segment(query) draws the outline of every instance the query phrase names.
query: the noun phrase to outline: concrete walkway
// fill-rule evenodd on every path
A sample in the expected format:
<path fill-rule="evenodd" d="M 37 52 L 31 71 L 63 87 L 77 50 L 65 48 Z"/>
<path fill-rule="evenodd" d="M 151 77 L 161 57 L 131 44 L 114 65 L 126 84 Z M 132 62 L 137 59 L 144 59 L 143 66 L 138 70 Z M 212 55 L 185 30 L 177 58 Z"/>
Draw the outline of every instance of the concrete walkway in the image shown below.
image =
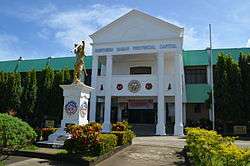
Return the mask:
<path fill-rule="evenodd" d="M 185 139 L 180 137 L 168 136 L 152 136 L 148 137 L 137 137 L 133 140 L 133 144 L 98 164 L 98 166 L 144 166 L 179 165 L 184 165 L 184 158 L 180 154 L 180 153 L 185 145 Z M 9 160 L 5 165 L 16 166 L 47 166 L 51 165 L 58 166 L 75 166 L 71 163 L 65 163 L 58 161 L 53 161 L 42 159 L 11 156 Z M 236 140 L 236 144 L 242 147 L 246 147 L 250 148 L 250 141 L 244 141 Z"/>
<path fill-rule="evenodd" d="M 155 165 L 153 166 L 172 165 L 184 165 L 184 159 L 180 154 L 181 151 L 185 144 L 185 140 L 181 138 L 177 137 L 173 137 L 163 136 L 165 137 L 157 136 L 153 136 L 149 137 L 136 137 L 133 141 L 133 145 L 121 151 L 109 158 L 105 160 L 98 164 L 98 166 L 113 166 L 111 165 L 117 166 L 115 165 L 124 166 L 150 166 Z"/>

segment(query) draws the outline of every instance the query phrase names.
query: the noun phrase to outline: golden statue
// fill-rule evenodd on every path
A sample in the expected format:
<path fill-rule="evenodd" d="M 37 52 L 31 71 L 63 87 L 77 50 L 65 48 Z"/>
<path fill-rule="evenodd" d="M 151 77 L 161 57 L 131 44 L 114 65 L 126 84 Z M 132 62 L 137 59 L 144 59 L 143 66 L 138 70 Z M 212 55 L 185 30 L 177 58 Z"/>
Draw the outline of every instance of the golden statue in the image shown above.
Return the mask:
<path fill-rule="evenodd" d="M 74 76 L 73 83 L 77 84 L 81 83 L 81 79 L 80 78 L 82 74 L 82 69 L 84 72 L 85 76 L 87 76 L 87 72 L 86 70 L 84 61 L 86 56 L 85 53 L 85 43 L 83 40 L 81 44 L 75 44 L 74 47 L 74 52 L 76 55 L 76 59 L 74 67 Z"/>

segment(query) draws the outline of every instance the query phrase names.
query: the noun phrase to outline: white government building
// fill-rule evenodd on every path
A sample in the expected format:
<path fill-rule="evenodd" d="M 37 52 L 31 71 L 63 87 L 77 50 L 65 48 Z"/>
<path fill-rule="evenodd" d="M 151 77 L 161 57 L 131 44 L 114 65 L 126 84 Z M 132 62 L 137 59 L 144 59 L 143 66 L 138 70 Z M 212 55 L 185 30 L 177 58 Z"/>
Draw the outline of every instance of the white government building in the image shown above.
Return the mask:
<path fill-rule="evenodd" d="M 184 72 L 182 55 L 183 45 L 183 35 L 184 29 L 149 15 L 137 10 L 132 10 L 126 14 L 89 36 L 93 39 L 92 48 L 92 67 L 91 86 L 96 89 L 92 92 L 90 102 L 90 110 L 89 121 L 96 121 L 97 115 L 103 118 L 103 131 L 108 132 L 111 130 L 111 116 L 117 116 L 118 121 L 123 120 L 122 115 L 124 111 L 130 111 L 129 118 L 132 123 L 137 121 L 144 122 L 149 122 L 156 123 L 155 132 L 156 135 L 166 135 L 166 109 L 174 118 L 174 135 L 183 136 L 183 118 L 185 115 L 185 107 L 184 105 L 186 101 Z M 113 105 L 117 105 L 117 110 L 115 114 L 111 113 Z"/>

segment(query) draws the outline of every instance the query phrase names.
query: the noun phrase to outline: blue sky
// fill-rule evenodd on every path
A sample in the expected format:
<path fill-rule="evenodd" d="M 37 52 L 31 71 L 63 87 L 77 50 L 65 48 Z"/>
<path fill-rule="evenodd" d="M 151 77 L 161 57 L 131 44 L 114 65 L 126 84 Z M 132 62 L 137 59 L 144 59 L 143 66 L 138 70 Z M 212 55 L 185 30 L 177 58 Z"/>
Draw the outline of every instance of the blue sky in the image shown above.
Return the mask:
<path fill-rule="evenodd" d="M 86 40 L 88 44 L 92 41 L 87 37 L 101 27 L 111 22 L 132 9 L 137 9 L 145 12 L 149 14 L 163 19 L 171 23 L 184 27 L 184 50 L 197 49 L 205 49 L 208 45 L 208 24 L 211 23 L 213 30 L 213 44 L 215 48 L 246 47 L 250 47 L 250 0 L 241 0 L 237 1 L 233 0 L 169 0 L 107 0 L 28 0 L 0 0 L 0 60 L 16 59 L 21 56 L 25 59 L 51 57 L 74 56 L 71 52 L 74 42 L 81 40 Z M 87 54 L 91 54 L 91 48 L 89 44 L 87 46 Z"/>

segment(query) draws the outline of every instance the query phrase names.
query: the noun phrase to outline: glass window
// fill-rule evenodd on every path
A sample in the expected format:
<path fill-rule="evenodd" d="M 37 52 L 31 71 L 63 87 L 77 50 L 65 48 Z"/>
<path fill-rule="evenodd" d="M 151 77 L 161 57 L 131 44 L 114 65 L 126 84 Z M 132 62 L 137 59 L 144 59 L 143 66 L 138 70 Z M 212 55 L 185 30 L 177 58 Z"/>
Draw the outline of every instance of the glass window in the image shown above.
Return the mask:
<path fill-rule="evenodd" d="M 151 74 L 151 67 L 147 67 L 141 66 L 139 67 L 130 67 L 130 75 L 143 74 Z"/>
<path fill-rule="evenodd" d="M 205 66 L 203 67 L 186 67 L 185 70 L 185 80 L 186 84 L 202 84 L 207 83 L 207 70 Z"/>

